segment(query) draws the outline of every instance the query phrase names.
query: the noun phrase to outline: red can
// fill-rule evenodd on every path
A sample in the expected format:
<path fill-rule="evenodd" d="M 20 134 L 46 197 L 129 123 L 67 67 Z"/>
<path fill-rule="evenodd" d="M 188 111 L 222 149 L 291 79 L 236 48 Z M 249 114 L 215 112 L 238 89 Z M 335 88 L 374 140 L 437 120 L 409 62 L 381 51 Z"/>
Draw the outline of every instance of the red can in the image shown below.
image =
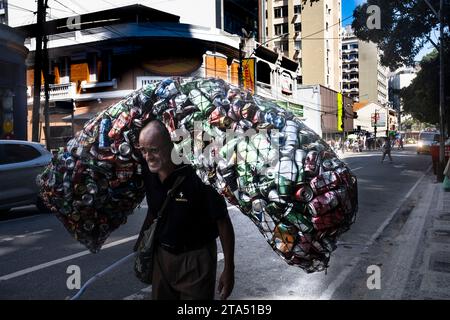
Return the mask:
<path fill-rule="evenodd" d="M 305 159 L 304 166 L 304 173 L 310 176 L 314 176 L 317 175 L 319 167 L 318 168 L 319 155 L 317 151 L 309 151 Z"/>
<path fill-rule="evenodd" d="M 313 217 L 312 219 L 313 225 L 315 229 L 321 231 L 327 229 L 336 228 L 344 219 L 344 215 L 342 210 L 338 208 L 338 209 L 332 211 L 327 214 L 322 215 Z"/>
<path fill-rule="evenodd" d="M 337 194 L 333 191 L 329 191 L 322 195 L 320 195 L 313 199 L 308 205 L 308 209 L 311 215 L 314 216 L 319 216 L 324 214 L 330 211 L 335 208 L 339 205 L 339 200 Z"/>
<path fill-rule="evenodd" d="M 306 203 L 310 202 L 313 198 L 314 196 L 312 188 L 307 184 L 303 184 L 299 186 L 295 193 L 295 198 L 297 201 Z"/>
<path fill-rule="evenodd" d="M 127 127 L 131 119 L 130 115 L 126 112 L 122 112 L 118 118 L 114 121 L 112 129 L 109 132 L 108 136 L 112 139 L 114 139 L 114 140 L 119 138 L 121 133 L 125 127 Z"/>
<path fill-rule="evenodd" d="M 314 194 L 319 195 L 337 188 L 340 182 L 339 175 L 332 171 L 327 171 L 325 172 L 324 172 L 320 175 L 312 179 L 310 183 L 311 189 L 313 190 Z"/>

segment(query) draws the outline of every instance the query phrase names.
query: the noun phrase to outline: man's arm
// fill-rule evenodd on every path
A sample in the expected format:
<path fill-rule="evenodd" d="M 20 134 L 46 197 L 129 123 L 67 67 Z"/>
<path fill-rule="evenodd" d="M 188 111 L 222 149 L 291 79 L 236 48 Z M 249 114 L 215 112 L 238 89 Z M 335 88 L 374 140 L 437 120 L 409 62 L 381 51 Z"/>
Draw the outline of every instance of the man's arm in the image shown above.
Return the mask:
<path fill-rule="evenodd" d="M 234 230 L 230 219 L 228 215 L 218 220 L 217 223 L 219 234 L 220 239 L 224 255 L 224 269 L 219 279 L 218 290 L 222 300 L 224 300 L 228 298 L 232 291 L 234 286 L 234 259 L 235 239 Z"/>

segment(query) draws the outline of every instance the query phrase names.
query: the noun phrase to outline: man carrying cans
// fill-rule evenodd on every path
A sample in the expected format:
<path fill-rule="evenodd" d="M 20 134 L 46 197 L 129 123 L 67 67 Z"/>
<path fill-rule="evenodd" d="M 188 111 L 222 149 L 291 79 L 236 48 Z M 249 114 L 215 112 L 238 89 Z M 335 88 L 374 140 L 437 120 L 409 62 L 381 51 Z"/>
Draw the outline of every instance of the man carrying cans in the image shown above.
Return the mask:
<path fill-rule="evenodd" d="M 384 160 L 386 155 L 388 155 L 391 163 L 393 162 L 391 155 L 391 142 L 389 137 L 386 137 L 386 138 L 383 144 L 382 149 L 383 154 L 382 157 L 381 162 L 382 164 Z"/>
<path fill-rule="evenodd" d="M 167 193 L 173 186 L 178 177 L 184 176 L 184 180 L 174 192 L 174 196 L 169 201 L 157 226 L 155 237 L 155 244 L 152 286 L 152 299 L 175 300 L 213 300 L 216 278 L 217 256 L 216 238 L 220 237 L 224 255 L 224 269 L 219 279 L 218 288 L 221 299 L 227 299 L 231 293 L 234 285 L 234 230 L 228 214 L 225 200 L 210 186 L 203 184 L 193 168 L 189 165 L 174 165 L 171 156 L 173 145 L 169 133 L 164 125 L 160 121 L 154 120 L 142 129 L 139 138 L 139 146 L 146 163 L 143 168 L 148 206 L 148 212 L 135 248 L 136 251 L 144 231 L 150 226 L 165 200 Z"/>

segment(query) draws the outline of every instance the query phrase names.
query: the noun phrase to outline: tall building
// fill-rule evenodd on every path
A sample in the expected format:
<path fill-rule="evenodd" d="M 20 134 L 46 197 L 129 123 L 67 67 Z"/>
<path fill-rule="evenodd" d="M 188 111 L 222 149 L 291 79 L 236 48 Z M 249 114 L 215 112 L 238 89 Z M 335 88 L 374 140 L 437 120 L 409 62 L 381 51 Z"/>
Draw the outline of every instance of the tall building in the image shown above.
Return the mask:
<path fill-rule="evenodd" d="M 268 0 L 260 2 L 260 9 L 264 23 L 260 23 L 261 33 L 260 42 L 299 63 L 299 83 L 307 85 L 319 84 L 334 90 L 340 91 L 341 67 L 340 53 L 341 43 L 340 36 L 341 14 L 341 0 L 320 0 L 313 2 L 298 0 Z"/>
<path fill-rule="evenodd" d="M 402 67 L 389 74 L 389 101 L 391 102 L 394 109 L 401 111 L 401 102 L 399 94 L 399 91 L 404 88 L 409 86 L 414 78 L 416 77 L 418 70 L 418 66 L 416 67 Z"/>
<path fill-rule="evenodd" d="M 8 24 L 8 0 L 0 0 L 0 24 Z"/>
<path fill-rule="evenodd" d="M 358 101 L 366 101 L 379 103 L 383 105 L 388 101 L 388 69 L 380 64 L 380 51 L 374 43 L 361 41 L 355 36 L 353 31 L 349 25 L 343 30 L 342 53 L 342 92 L 347 95 Z"/>

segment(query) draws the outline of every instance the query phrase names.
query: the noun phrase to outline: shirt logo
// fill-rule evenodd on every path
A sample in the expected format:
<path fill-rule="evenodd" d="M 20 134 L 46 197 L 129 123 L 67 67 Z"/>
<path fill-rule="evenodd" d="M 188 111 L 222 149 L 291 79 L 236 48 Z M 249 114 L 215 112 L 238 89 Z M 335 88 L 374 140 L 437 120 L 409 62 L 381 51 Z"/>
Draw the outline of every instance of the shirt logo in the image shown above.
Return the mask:
<path fill-rule="evenodd" d="M 184 194 L 183 192 L 179 192 L 178 197 L 175 198 L 175 201 L 178 202 L 188 202 L 188 201 L 185 197 L 184 199 Z"/>

